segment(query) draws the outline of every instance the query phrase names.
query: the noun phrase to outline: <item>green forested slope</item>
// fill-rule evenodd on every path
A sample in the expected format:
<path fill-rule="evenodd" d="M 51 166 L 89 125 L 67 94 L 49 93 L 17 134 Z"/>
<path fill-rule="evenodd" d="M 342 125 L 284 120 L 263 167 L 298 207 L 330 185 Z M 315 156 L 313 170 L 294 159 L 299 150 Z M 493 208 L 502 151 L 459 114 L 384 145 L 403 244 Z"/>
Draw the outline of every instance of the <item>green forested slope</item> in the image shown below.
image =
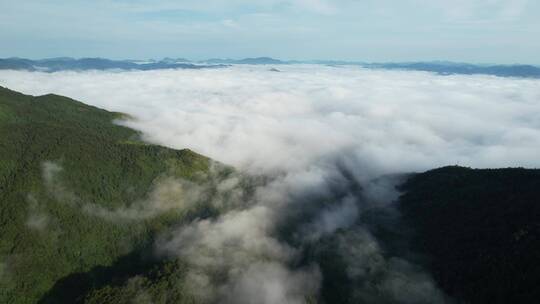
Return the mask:
<path fill-rule="evenodd" d="M 113 265 L 140 263 L 138 252 L 151 242 L 153 234 L 192 214 L 211 213 L 211 207 L 203 204 L 188 207 L 162 204 L 167 202 L 167 191 L 182 191 L 175 188 L 171 190 L 160 188 L 160 182 L 171 178 L 185 180 L 201 185 L 208 177 L 210 160 L 188 150 L 178 151 L 140 142 L 136 131 L 113 124 L 113 120 L 121 118 L 121 114 L 104 111 L 61 96 L 49 95 L 34 97 L 25 95 L 0 87 L 0 303 L 36 303 L 41 299 L 45 302 L 63 301 L 54 290 L 62 287 L 62 280 L 70 282 L 70 276 L 85 274 L 75 288 L 69 288 L 73 296 L 96 284 L 112 271 L 119 272 Z M 219 174 L 228 174 L 230 169 L 222 169 Z M 156 199 L 161 205 L 154 206 Z"/>

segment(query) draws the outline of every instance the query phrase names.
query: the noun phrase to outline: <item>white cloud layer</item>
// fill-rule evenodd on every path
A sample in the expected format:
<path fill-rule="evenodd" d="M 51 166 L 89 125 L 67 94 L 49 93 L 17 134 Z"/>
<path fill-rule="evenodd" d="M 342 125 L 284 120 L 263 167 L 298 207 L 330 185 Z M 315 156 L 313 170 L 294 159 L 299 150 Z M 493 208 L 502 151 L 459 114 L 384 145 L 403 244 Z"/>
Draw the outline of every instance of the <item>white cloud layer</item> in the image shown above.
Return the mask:
<path fill-rule="evenodd" d="M 314 66 L 285 66 L 282 73 L 268 71 L 266 67 L 246 67 L 209 70 L 176 70 L 141 72 L 36 73 L 5 71 L 0 72 L 0 84 L 30 94 L 58 93 L 107 109 L 129 113 L 138 119 L 125 124 L 143 131 L 147 140 L 176 148 L 189 148 L 229 164 L 253 170 L 278 170 L 307 167 L 318 161 L 345 153 L 366 170 L 374 170 L 378 173 L 419 170 L 451 164 L 479 167 L 496 167 L 515 166 L 538 167 L 540 162 L 537 156 L 540 146 L 540 81 L 482 76 L 440 76 L 421 72 L 375 71 L 356 68 L 338 68 Z"/>

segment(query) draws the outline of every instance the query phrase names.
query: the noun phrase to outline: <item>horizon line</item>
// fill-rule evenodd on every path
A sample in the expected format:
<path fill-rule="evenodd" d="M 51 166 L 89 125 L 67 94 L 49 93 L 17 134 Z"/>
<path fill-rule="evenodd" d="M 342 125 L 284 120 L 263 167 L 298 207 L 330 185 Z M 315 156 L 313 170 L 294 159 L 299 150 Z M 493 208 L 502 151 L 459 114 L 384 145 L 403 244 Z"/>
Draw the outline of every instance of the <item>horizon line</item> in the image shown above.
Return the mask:
<path fill-rule="evenodd" d="M 68 56 L 39 57 L 28 57 L 11 56 L 7 57 L 0 57 L 0 60 L 11 60 L 15 59 L 36 61 L 47 60 L 74 59 L 72 60 L 95 59 L 100 59 L 114 61 L 151 61 L 160 62 L 168 60 L 175 60 L 194 63 L 201 63 L 220 60 L 225 61 L 263 60 L 272 60 L 277 61 L 273 64 L 281 63 L 288 64 L 300 63 L 309 64 L 325 63 L 346 64 L 390 64 L 394 63 L 399 64 L 425 63 L 440 64 L 460 64 L 475 65 L 521 66 L 531 66 L 540 67 L 540 63 L 529 63 L 517 62 L 511 63 L 489 62 L 476 62 L 456 60 L 441 59 L 395 60 L 374 61 L 362 60 L 332 59 L 284 59 L 268 56 L 229 57 L 212 57 L 204 59 L 192 59 L 180 56 L 176 57 L 169 56 L 148 58 L 119 58 L 95 56 L 72 57 Z"/>

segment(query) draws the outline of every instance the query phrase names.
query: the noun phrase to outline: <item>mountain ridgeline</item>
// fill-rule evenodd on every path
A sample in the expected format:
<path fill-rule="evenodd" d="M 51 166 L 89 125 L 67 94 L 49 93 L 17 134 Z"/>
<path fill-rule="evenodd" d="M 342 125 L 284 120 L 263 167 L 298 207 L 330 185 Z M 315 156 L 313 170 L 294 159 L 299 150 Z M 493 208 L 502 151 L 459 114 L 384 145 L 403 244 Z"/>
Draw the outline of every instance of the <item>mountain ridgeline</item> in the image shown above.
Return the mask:
<path fill-rule="evenodd" d="M 225 67 L 222 65 L 213 65 L 197 64 L 167 60 L 158 61 L 144 62 L 125 60 L 113 60 L 101 58 L 83 58 L 79 59 L 63 58 L 55 58 L 38 60 L 34 60 L 19 58 L 14 58 L 0 59 L 0 69 L 35 71 L 51 72 L 64 71 L 107 70 L 138 70 L 143 71 L 169 69 L 193 69 L 216 68 Z"/>
<path fill-rule="evenodd" d="M 364 64 L 363 66 L 367 68 L 377 69 L 398 70 L 423 71 L 436 73 L 440 75 L 490 75 L 502 77 L 538 78 L 540 78 L 540 67 L 529 65 L 479 65 L 464 63 L 440 62 L 413 62 L 411 63 L 378 63 Z"/>
<path fill-rule="evenodd" d="M 257 187 L 266 183 L 270 178 L 247 176 L 190 150 L 175 150 L 143 142 L 138 132 L 112 122 L 131 118 L 124 114 L 105 111 L 59 95 L 29 96 L 0 87 L 0 244 L 0 303 L 204 303 L 227 302 L 220 298 L 204 301 L 207 290 L 193 290 L 193 265 L 192 261 L 181 256 L 170 257 L 156 254 L 155 245 L 165 235 L 183 233 L 175 229 L 194 222 L 200 224 L 188 228 L 209 227 L 205 219 L 214 219 L 234 209 L 245 210 L 243 203 L 251 200 Z M 295 247 L 302 254 L 287 266 L 298 269 L 316 264 L 322 280 L 317 293 L 300 301 L 306 303 L 426 303 L 426 276 L 415 267 L 425 269 L 445 295 L 436 294 L 432 299 L 453 303 L 534 303 L 540 296 L 537 286 L 540 271 L 537 254 L 540 250 L 540 169 L 505 169 L 479 170 L 460 167 L 445 167 L 417 174 L 399 176 L 401 196 L 394 204 L 398 208 L 364 208 L 356 221 L 332 234 Z M 362 187 L 351 178 L 348 185 L 334 184 L 333 197 L 315 197 L 316 191 L 302 198 L 301 208 L 289 208 L 273 237 L 283 243 L 294 244 L 305 223 L 314 222 L 310 214 L 332 206 L 329 200 L 338 197 L 362 196 Z M 231 273 L 212 267 L 211 280 L 222 281 Z M 218 255 L 209 255 L 217 261 L 226 260 L 226 249 L 237 244 L 229 242 Z M 419 296 L 423 301 L 399 297 L 408 294 Z M 208 258 L 207 252 L 200 251 L 201 258 Z M 381 295 L 381 290 L 389 290 L 394 293 Z M 198 242 L 187 237 L 185 244 Z"/>
<path fill-rule="evenodd" d="M 518 64 L 511 65 L 491 64 L 484 65 L 438 61 L 428 62 L 404 62 L 373 63 L 350 61 L 320 60 L 301 60 L 287 61 L 266 57 L 262 57 L 238 59 L 228 59 L 214 58 L 205 60 L 193 61 L 183 58 L 165 58 L 161 60 L 113 60 L 101 58 L 85 58 L 77 59 L 65 57 L 36 60 L 20 58 L 10 58 L 0 59 L 0 70 L 17 70 L 50 72 L 67 71 L 106 70 L 135 70 L 142 71 L 172 69 L 199 69 L 224 68 L 233 65 L 279 65 L 302 64 L 314 64 L 330 66 L 356 66 L 369 69 L 374 69 L 431 72 L 441 75 L 491 75 L 501 77 L 540 78 L 540 67 L 532 65 Z"/>

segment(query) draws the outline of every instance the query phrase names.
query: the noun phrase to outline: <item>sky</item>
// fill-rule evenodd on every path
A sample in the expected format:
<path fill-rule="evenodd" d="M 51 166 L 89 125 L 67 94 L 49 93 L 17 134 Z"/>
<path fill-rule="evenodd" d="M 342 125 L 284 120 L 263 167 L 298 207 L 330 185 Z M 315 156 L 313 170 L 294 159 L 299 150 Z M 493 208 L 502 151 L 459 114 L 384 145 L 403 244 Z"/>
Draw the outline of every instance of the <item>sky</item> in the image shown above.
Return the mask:
<path fill-rule="evenodd" d="M 66 56 L 75 57 L 104 57 L 116 59 L 140 59 L 169 57 L 194 59 L 221 58 L 237 58 L 267 56 L 283 59 L 328 59 L 376 62 L 387 61 L 446 60 L 477 63 L 519 63 L 540 64 L 540 1 L 532 0 L 263 0 L 256 1 L 240 0 L 177 1 L 167 0 L 148 1 L 142 0 L 55 0 L 43 1 L 37 0 L 15 1 L 0 0 L 0 57 L 13 57 L 40 58 Z"/>

